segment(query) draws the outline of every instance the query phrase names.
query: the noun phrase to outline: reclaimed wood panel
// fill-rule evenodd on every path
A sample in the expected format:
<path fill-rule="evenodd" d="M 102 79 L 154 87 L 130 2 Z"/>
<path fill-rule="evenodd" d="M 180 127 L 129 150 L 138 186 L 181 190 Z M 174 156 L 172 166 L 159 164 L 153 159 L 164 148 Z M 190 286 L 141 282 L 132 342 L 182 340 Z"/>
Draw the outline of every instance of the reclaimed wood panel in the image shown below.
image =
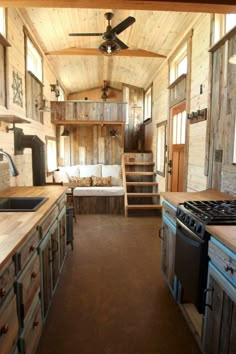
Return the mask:
<path fill-rule="evenodd" d="M 78 197 L 75 197 L 75 203 L 76 213 L 79 214 L 114 214 L 123 215 L 124 213 L 124 197 L 122 196 L 106 197 L 98 196 L 100 197 L 88 196 L 82 196 Z"/>

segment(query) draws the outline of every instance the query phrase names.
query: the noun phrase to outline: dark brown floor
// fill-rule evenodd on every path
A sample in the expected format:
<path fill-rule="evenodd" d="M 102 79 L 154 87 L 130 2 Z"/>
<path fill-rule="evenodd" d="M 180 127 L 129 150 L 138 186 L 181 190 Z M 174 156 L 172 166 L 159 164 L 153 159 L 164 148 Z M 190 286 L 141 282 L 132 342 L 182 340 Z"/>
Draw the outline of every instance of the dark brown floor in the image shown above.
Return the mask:
<path fill-rule="evenodd" d="M 74 225 L 75 247 L 73 252 L 69 247 L 67 257 L 57 290 L 52 303 L 37 354 L 196 354 L 200 353 L 193 337 L 180 311 L 162 278 L 160 271 L 160 241 L 157 234 L 161 219 L 157 217 L 146 217 L 142 218 L 104 215 L 79 215 Z"/>

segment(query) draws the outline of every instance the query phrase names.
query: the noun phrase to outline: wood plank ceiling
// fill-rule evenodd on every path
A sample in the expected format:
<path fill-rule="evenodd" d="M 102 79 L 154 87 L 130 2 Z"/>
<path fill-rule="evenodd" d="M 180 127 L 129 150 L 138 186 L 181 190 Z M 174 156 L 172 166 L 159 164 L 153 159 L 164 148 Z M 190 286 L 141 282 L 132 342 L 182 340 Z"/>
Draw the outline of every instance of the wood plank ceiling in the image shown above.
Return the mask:
<path fill-rule="evenodd" d="M 111 22 L 113 27 L 129 16 L 136 17 L 136 22 L 120 34 L 118 38 L 128 45 L 130 49 L 142 49 L 167 56 L 172 51 L 187 29 L 199 14 L 182 12 L 166 12 L 131 10 L 98 9 L 44 8 L 26 8 L 19 10 L 45 53 L 72 47 L 89 48 L 97 48 L 103 41 L 101 37 L 70 37 L 67 33 L 78 32 L 104 32 L 106 28 L 107 24 L 104 13 L 110 11 L 115 15 Z M 107 80 L 112 87 L 121 88 L 122 83 L 145 88 L 159 67 L 163 62 L 163 58 L 136 57 L 104 56 L 87 56 L 75 55 L 71 56 L 63 55 L 49 55 L 48 58 L 51 65 L 57 74 L 59 80 L 68 93 L 78 92 L 102 85 L 103 80 Z"/>

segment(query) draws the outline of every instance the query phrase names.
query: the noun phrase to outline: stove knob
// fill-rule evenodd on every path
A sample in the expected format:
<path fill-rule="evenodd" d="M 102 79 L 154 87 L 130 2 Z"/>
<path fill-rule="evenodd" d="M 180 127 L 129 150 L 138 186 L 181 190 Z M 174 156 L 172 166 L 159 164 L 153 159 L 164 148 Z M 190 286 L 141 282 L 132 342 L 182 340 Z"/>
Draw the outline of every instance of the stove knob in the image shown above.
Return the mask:
<path fill-rule="evenodd" d="M 189 223 L 190 227 L 194 227 L 194 220 L 192 219 L 191 218 Z"/>
<path fill-rule="evenodd" d="M 176 215 L 177 216 L 179 216 L 181 213 L 180 209 L 177 208 Z"/>
<path fill-rule="evenodd" d="M 202 229 L 202 228 L 201 224 L 197 225 L 196 226 L 196 231 L 199 235 L 201 233 Z"/>

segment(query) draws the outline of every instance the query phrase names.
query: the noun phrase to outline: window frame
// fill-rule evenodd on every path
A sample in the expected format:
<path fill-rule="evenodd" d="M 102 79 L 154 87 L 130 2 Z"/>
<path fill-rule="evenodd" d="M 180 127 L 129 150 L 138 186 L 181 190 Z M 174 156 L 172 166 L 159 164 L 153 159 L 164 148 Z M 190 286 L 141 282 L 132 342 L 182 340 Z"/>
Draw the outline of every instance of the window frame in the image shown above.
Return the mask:
<path fill-rule="evenodd" d="M 188 71 L 188 44 L 186 40 L 172 59 L 169 64 L 169 85 L 170 85 L 183 75 L 187 75 Z M 180 64 L 186 57 L 186 70 L 187 71 L 178 73 L 178 68 Z"/>
<path fill-rule="evenodd" d="M 144 92 L 144 116 L 143 123 L 146 124 L 151 122 L 152 121 L 153 97 L 153 85 L 151 84 Z"/>
<path fill-rule="evenodd" d="M 236 14 L 215 14 L 213 15 L 212 28 L 212 41 L 211 45 L 214 46 L 220 41 L 231 31 L 235 28 L 236 28 L 236 25 L 230 28 L 226 29 L 227 23 L 227 16 L 234 15 L 235 15 L 236 18 Z"/>

